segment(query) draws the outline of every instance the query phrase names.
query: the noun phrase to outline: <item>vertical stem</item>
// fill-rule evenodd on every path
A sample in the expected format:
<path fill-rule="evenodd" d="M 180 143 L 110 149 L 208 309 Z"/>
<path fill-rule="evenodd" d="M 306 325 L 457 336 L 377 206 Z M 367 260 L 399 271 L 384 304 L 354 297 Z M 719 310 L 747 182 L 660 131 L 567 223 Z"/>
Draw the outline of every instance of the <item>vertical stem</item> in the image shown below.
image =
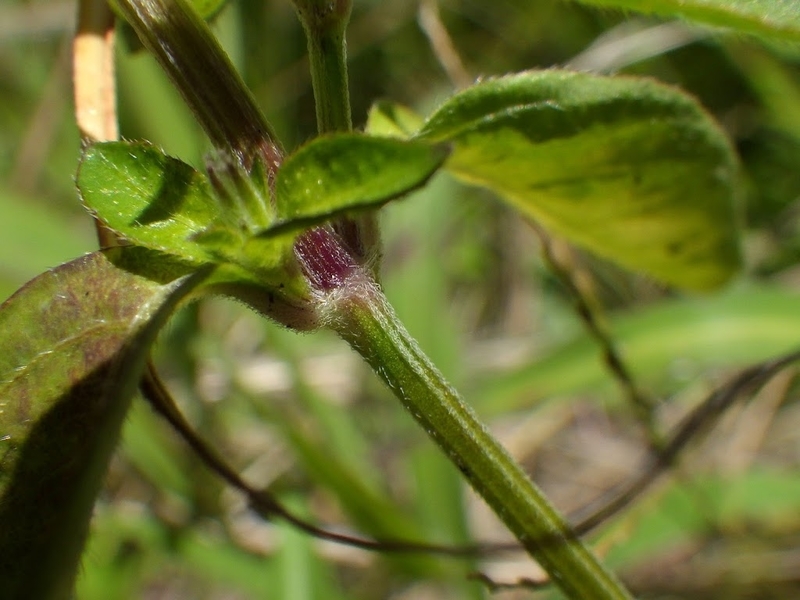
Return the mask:
<path fill-rule="evenodd" d="M 78 7 L 77 29 L 73 44 L 73 78 L 76 122 L 83 138 L 95 141 L 105 141 L 117 139 L 118 133 L 116 114 L 116 101 L 114 71 L 114 17 L 105 0 L 80 0 Z"/>
<path fill-rule="evenodd" d="M 575 598 L 618 600 L 630 597 L 614 576 L 603 567 L 495 439 L 489 433 L 410 338 L 370 277 L 360 271 L 361 263 L 347 251 L 355 245 L 340 246 L 333 231 L 324 228 L 305 233 L 298 241 L 297 257 L 312 270 L 327 274 L 334 267 L 341 267 L 348 280 L 344 286 L 328 286 L 325 279 L 314 285 L 332 296 L 330 303 L 322 303 L 321 309 L 328 312 L 329 326 L 350 343 L 395 392 L 418 422 L 423 426 L 528 550 L 567 594 Z M 116 0 L 123 12 L 179 88 L 214 144 L 237 153 L 246 165 L 258 156 L 266 160 L 269 175 L 275 174 L 283 152 L 249 93 L 199 17 L 181 0 Z M 308 36 L 320 132 L 350 130 L 351 121 L 345 59 L 344 30 L 350 14 L 351 0 L 294 0 Z M 339 230 L 350 228 L 339 222 Z"/>
<path fill-rule="evenodd" d="M 398 397 L 417 421 L 448 456 L 530 553 L 547 571 L 556 585 L 572 598 L 600 600 L 617 600 L 630 597 L 624 588 L 572 531 L 565 521 L 549 504 L 545 497 L 457 394 L 423 353 L 398 320 L 377 286 L 367 281 L 340 299 L 330 326 L 360 354 Z"/>
<path fill-rule="evenodd" d="M 78 5 L 77 29 L 73 43 L 73 82 L 76 122 L 83 139 L 90 141 L 106 141 L 118 139 L 114 66 L 114 16 L 105 0 L 81 0 Z M 114 234 L 96 219 L 96 230 L 100 248 L 110 247 L 118 244 Z"/>
<path fill-rule="evenodd" d="M 339 85 L 340 82 L 347 82 L 347 70 L 344 54 L 345 43 L 343 32 L 324 31 L 317 35 L 308 34 L 308 45 L 313 87 L 316 100 L 316 111 L 319 134 L 336 131 L 351 131 L 352 123 L 348 86 Z"/>
<path fill-rule="evenodd" d="M 345 34 L 352 8 L 352 0 L 293 0 L 306 34 L 316 111 L 318 130 L 320 134 L 352 130 L 352 121 L 347 70 Z M 337 219 L 333 226 L 346 242 L 347 246 L 358 255 L 362 262 L 367 263 L 380 253 L 380 235 L 375 212 L 366 212 L 359 215 Z M 373 261 L 373 274 L 376 278 L 380 275 L 378 261 Z"/>
<path fill-rule="evenodd" d="M 352 125 L 346 58 L 345 30 L 348 23 L 352 6 L 352 0 L 294 0 L 301 21 L 306 32 L 313 88 L 314 92 L 318 129 L 320 134 L 337 131 L 351 131 Z"/>

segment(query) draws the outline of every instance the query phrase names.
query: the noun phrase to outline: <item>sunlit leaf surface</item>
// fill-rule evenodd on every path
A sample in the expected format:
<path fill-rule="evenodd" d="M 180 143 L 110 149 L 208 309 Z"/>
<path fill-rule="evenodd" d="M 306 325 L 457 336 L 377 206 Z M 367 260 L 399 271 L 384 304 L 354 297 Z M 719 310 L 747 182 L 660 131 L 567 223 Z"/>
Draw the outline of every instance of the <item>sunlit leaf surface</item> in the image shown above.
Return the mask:
<path fill-rule="evenodd" d="M 453 142 L 453 152 L 446 166 L 461 179 L 493 190 L 519 210 L 567 238 L 625 266 L 642 271 L 674 285 L 697 290 L 713 289 L 728 280 L 739 267 L 740 259 L 735 198 L 737 163 L 724 134 L 694 100 L 677 90 L 646 79 L 611 78 L 561 71 L 540 71 L 489 80 L 451 98 L 433 114 L 417 136 L 422 139 Z"/>
<path fill-rule="evenodd" d="M 152 145 L 144 143 L 112 142 L 90 146 L 84 153 L 78 174 L 77 183 L 84 203 L 112 229 L 133 243 L 174 254 L 197 263 L 209 261 L 209 253 L 192 238 L 202 233 L 221 216 L 219 206 L 205 177 L 180 160 L 167 156 Z"/>
<path fill-rule="evenodd" d="M 447 156 L 447 152 L 444 148 L 423 143 L 370 137 L 354 133 L 319 138 L 304 146 L 286 160 L 278 173 L 276 192 L 279 217 L 285 220 L 296 220 L 299 225 L 309 222 L 315 222 L 351 210 L 377 207 L 422 185 L 434 174 Z"/>
<path fill-rule="evenodd" d="M 370 109 L 366 126 L 366 130 L 370 135 L 401 138 L 406 139 L 419 130 L 423 123 L 423 119 L 407 107 L 388 101 L 384 100 L 376 103 Z"/>

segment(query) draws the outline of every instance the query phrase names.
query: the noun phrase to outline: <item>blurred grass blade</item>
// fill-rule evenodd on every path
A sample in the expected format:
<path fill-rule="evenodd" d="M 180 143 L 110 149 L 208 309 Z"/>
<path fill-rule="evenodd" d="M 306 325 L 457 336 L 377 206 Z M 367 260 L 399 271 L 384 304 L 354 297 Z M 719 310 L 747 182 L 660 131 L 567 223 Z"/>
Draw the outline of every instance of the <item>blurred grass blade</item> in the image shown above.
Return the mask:
<path fill-rule="evenodd" d="M 729 28 L 737 31 L 756 34 L 791 41 L 800 41 L 800 3 L 795 0 L 615 0 L 577 0 L 585 4 L 629 10 L 668 16 L 678 16 L 712 26 Z"/>
<path fill-rule="evenodd" d="M 737 44 L 729 44 L 727 48 L 728 52 L 747 78 L 750 87 L 760 100 L 765 108 L 771 125 L 781 129 L 800 142 L 800 82 L 793 68 L 783 64 L 774 57 L 760 49 Z"/>
<path fill-rule="evenodd" d="M 198 284 L 204 273 L 188 276 L 181 273 L 157 283 L 114 264 L 135 266 L 141 258 L 137 250 L 117 248 L 107 253 L 93 253 L 35 278 L 0 307 L 0 328 L 5 334 L 0 340 L 0 494 L 0 578 L 3 598 L 9 600 L 70 598 L 93 505 L 149 349 L 157 333 L 178 303 Z"/>
<path fill-rule="evenodd" d="M 694 100 L 675 89 L 645 79 L 612 78 L 552 70 L 526 73 L 486 81 L 451 98 L 433 114 L 419 133 L 419 139 L 453 142 L 453 152 L 446 167 L 463 180 L 492 189 L 522 212 L 560 234 L 608 258 L 678 286 L 696 290 L 714 289 L 728 280 L 740 266 L 739 236 L 734 202 L 737 162 L 725 135 Z"/>
<path fill-rule="evenodd" d="M 277 330 L 270 338 L 269 345 L 287 361 L 292 373 L 293 387 L 296 397 L 291 410 L 276 410 L 258 401 L 258 409 L 280 430 L 304 471 L 333 494 L 350 521 L 362 532 L 376 539 L 386 539 L 420 541 L 436 541 L 391 498 L 385 489 L 385 473 L 378 470 L 363 431 L 354 417 L 352 405 L 342 406 L 321 394 L 310 385 L 299 361 L 309 340 Z M 423 555 L 389 554 L 386 559 L 398 572 L 417 577 L 429 577 L 441 574 L 440 564 L 433 558 Z"/>
<path fill-rule="evenodd" d="M 637 380 L 653 385 L 677 374 L 681 379 L 690 378 L 709 368 L 724 366 L 738 366 L 765 360 L 793 349 L 799 345 L 800 317 L 797 308 L 800 298 L 795 294 L 777 290 L 750 290 L 733 292 L 707 299 L 686 299 L 671 301 L 614 319 L 611 325 L 613 337 Z M 481 412 L 495 414 L 528 406 L 546 397 L 569 394 L 590 390 L 615 390 L 614 384 L 602 362 L 599 351 L 593 340 L 583 337 L 554 350 L 532 363 L 484 382 L 484 392 L 479 395 Z"/>
<path fill-rule="evenodd" d="M 410 457 L 409 466 L 416 485 L 414 495 L 417 521 L 425 532 L 425 539 L 455 546 L 467 546 L 474 542 L 470 534 L 463 478 L 456 468 L 435 448 L 426 445 L 416 448 Z M 440 570 L 458 586 L 458 598 L 478 600 L 484 598 L 481 587 L 478 583 L 470 580 L 470 574 L 474 573 L 478 567 L 477 560 L 461 556 L 459 560 L 439 561 Z"/>
<path fill-rule="evenodd" d="M 692 481 L 692 487 L 688 491 L 684 486 L 672 485 L 664 493 L 651 496 L 625 514 L 608 530 L 607 538 L 621 540 L 614 544 L 608 555 L 608 564 L 618 568 L 624 565 L 641 564 L 686 543 L 695 542 L 708 534 L 708 514 L 716 515 L 721 530 L 737 530 L 744 523 L 766 535 L 779 535 L 788 528 L 796 527 L 797 517 L 800 512 L 800 484 L 793 470 L 758 467 L 745 472 L 729 474 L 705 473 Z M 697 502 L 698 496 L 704 498 L 704 503 Z M 718 550 L 724 551 L 726 547 L 722 544 Z"/>
<path fill-rule="evenodd" d="M 306 434 L 302 423 L 281 414 L 270 419 L 282 428 L 283 433 L 298 461 L 317 483 L 330 491 L 335 497 L 348 517 L 362 532 L 377 539 L 429 541 L 427 534 L 381 490 L 368 483 L 358 471 L 354 471 L 337 449 Z M 398 571 L 416 577 L 429 577 L 442 574 L 438 564 L 431 557 L 400 554 L 386 558 Z"/>
<path fill-rule="evenodd" d="M 113 505 L 95 515 L 75 598 L 82 600 L 128 600 L 145 597 L 156 586 L 165 586 L 165 572 L 171 590 L 180 585 L 180 597 L 199 597 L 199 590 L 194 596 L 190 590 L 227 588 L 237 598 L 274 598 L 276 576 L 275 559 L 244 549 L 234 541 L 213 531 L 204 532 L 201 528 L 179 529 L 146 511 L 133 511 L 123 506 Z"/>
<path fill-rule="evenodd" d="M 192 474 L 181 462 L 173 443 L 172 430 L 167 430 L 171 437 L 166 439 L 163 420 L 145 402 L 135 402 L 128 413 L 122 435 L 121 453 L 130 463 L 164 495 L 179 498 L 184 501 L 188 501 L 197 482 L 192 478 Z"/>
<path fill-rule="evenodd" d="M 212 535 L 194 529 L 182 532 L 177 545 L 177 554 L 185 566 L 190 569 L 194 579 L 210 587 L 216 588 L 225 586 L 235 589 L 241 590 L 241 597 L 232 592 L 233 597 L 258 598 L 274 598 L 275 581 L 278 573 L 276 562 L 272 557 L 260 556 L 243 548 L 233 540 L 222 538 L 217 534 Z"/>
<path fill-rule="evenodd" d="M 227 2 L 227 0 L 189 0 L 189 4 L 194 8 L 201 17 L 208 20 L 212 19 L 220 12 Z"/>
<path fill-rule="evenodd" d="M 329 565 L 315 550 L 315 540 L 287 523 L 283 522 L 278 525 L 280 547 L 275 556 L 276 575 L 274 593 L 269 597 L 279 600 L 344 600 Z M 286 503 L 292 511 L 306 515 L 307 511 L 303 509 L 301 499 L 291 496 Z"/>

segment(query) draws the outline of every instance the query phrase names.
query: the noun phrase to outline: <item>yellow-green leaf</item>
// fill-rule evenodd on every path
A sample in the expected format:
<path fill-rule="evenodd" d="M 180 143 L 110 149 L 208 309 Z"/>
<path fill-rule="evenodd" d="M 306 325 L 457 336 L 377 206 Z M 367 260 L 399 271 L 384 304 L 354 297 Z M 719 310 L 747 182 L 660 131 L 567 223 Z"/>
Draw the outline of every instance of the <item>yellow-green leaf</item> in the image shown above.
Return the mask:
<path fill-rule="evenodd" d="M 697 290 L 709 290 L 726 282 L 739 268 L 740 256 L 736 206 L 737 162 L 725 135 L 696 102 L 678 90 L 647 79 L 607 77 L 553 70 L 527 73 L 485 81 L 453 97 L 430 117 L 417 138 L 454 144 L 446 167 L 462 180 L 491 189 L 511 204 L 546 227 L 603 256 L 677 286 Z"/>
<path fill-rule="evenodd" d="M 392 137 L 406 139 L 412 136 L 423 124 L 423 119 L 407 107 L 384 100 L 375 103 L 370 109 L 366 126 L 366 132 L 371 135 L 383 137 Z"/>

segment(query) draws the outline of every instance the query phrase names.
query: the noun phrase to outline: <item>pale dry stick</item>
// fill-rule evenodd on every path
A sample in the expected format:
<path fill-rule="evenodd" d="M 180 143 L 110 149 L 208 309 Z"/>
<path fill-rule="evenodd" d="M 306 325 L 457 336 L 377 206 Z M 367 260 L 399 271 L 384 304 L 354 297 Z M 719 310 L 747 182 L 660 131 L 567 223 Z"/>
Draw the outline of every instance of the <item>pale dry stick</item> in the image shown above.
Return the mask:
<path fill-rule="evenodd" d="M 428 39 L 435 57 L 447 74 L 449 79 L 456 89 L 463 89 L 471 85 L 473 80 L 470 76 L 449 34 L 440 17 L 438 0 L 420 0 L 418 12 L 418 21 L 422 30 Z"/>
<path fill-rule="evenodd" d="M 73 80 L 76 121 L 84 144 L 117 140 L 119 136 L 114 56 L 115 36 L 115 17 L 105 0 L 79 0 L 77 26 L 73 46 Z M 99 245 L 101 249 L 117 246 L 119 242 L 116 235 L 96 218 L 95 225 Z M 151 381 L 163 386 L 153 361 L 149 357 L 141 385 Z"/>
<path fill-rule="evenodd" d="M 75 97 L 76 119 L 84 143 L 118 139 L 113 55 L 114 41 L 114 19 L 104 0 L 82 0 L 79 5 L 78 25 L 73 48 L 73 70 Z M 139 388 L 154 408 L 164 416 L 210 467 L 231 485 L 246 494 L 253 508 L 265 518 L 279 516 L 299 529 L 317 537 L 368 549 L 390 552 L 427 552 L 448 555 L 472 555 L 482 552 L 482 548 L 470 547 L 460 549 L 426 544 L 367 540 L 322 530 L 297 517 L 283 507 L 268 492 L 253 490 L 207 446 L 198 437 L 182 418 L 150 361 Z M 98 223 L 98 236 L 102 248 L 116 245 L 117 241 L 113 233 Z"/>
<path fill-rule="evenodd" d="M 624 392 L 644 421 L 653 447 L 657 446 L 659 437 L 653 424 L 652 402 L 636 384 L 628 368 L 615 347 L 601 313 L 592 285 L 591 277 L 570 258 L 571 249 L 565 244 L 555 240 L 537 224 L 532 224 L 542 242 L 545 260 L 573 297 L 577 311 L 586 328 L 601 347 L 606 364 Z M 446 28 L 440 18 L 438 0 L 420 0 L 418 18 L 420 25 L 430 42 L 434 54 L 455 87 L 461 89 L 470 86 L 472 80 Z M 567 255 L 563 258 L 558 256 L 557 246 L 566 250 Z"/>
<path fill-rule="evenodd" d="M 114 71 L 114 17 L 105 0 L 80 0 L 78 8 L 77 29 L 73 45 L 73 74 L 76 123 L 84 140 L 99 141 L 116 140 L 118 136 Z"/>
<path fill-rule="evenodd" d="M 76 122 L 84 143 L 116 140 L 119 135 L 117 120 L 114 68 L 114 16 L 105 0 L 80 0 L 78 6 L 77 28 L 73 44 L 73 80 Z M 101 248 L 112 247 L 118 243 L 114 234 L 99 222 L 95 220 L 98 239 Z"/>
<path fill-rule="evenodd" d="M 84 143 L 117 140 L 119 135 L 117 122 L 114 74 L 114 16 L 104 0 L 82 0 L 79 4 L 78 26 L 73 46 L 73 68 L 76 120 Z M 166 418 L 206 463 L 231 485 L 247 494 L 253 507 L 266 518 L 273 515 L 280 515 L 299 528 L 313 534 L 319 533 L 314 527 L 295 517 L 274 500 L 268 493 L 252 490 L 207 447 L 183 419 L 167 391 L 152 361 L 149 360 L 140 384 L 141 391 L 155 409 Z M 96 221 L 98 240 L 102 249 L 119 244 L 115 234 Z M 339 539 L 333 534 L 333 540 Z"/>

